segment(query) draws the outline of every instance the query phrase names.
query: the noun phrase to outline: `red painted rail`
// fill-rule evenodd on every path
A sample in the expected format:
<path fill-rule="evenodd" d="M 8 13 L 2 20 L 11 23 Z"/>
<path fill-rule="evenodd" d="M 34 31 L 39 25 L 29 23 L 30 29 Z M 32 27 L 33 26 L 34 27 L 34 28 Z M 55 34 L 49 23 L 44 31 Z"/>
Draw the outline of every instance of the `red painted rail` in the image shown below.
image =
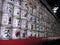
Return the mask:
<path fill-rule="evenodd" d="M 42 43 L 48 40 L 46 39 L 41 39 L 43 38 L 39 39 L 41 38 L 36 39 L 38 38 L 33 38 L 31 39 L 26 39 L 22 40 L 24 39 L 18 40 L 0 40 L 0 45 L 35 45 L 39 43 Z"/>
<path fill-rule="evenodd" d="M 14 40 L 0 40 L 0 45 L 35 45 L 46 42 L 47 41 L 60 38 L 60 37 L 49 37 L 47 38 L 30 38 L 26 39 Z"/>

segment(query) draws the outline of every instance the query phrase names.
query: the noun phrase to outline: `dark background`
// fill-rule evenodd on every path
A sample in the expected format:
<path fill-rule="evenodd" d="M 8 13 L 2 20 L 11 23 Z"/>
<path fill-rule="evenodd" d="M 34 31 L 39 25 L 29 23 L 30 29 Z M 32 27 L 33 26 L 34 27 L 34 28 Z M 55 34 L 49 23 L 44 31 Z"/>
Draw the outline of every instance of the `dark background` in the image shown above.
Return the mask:
<path fill-rule="evenodd" d="M 60 0 L 46 0 L 49 5 L 50 5 L 51 9 L 55 8 L 53 7 L 59 7 L 59 8 L 56 13 L 55 13 L 58 18 L 60 19 Z"/>

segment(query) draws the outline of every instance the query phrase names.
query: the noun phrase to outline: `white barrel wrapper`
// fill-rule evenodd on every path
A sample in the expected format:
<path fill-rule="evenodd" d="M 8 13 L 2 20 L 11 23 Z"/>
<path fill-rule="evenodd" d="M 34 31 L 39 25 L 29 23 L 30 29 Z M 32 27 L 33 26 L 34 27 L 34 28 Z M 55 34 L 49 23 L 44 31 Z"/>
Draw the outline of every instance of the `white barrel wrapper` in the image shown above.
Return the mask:
<path fill-rule="evenodd" d="M 23 19 L 27 19 L 27 11 L 21 10 L 21 18 Z"/>
<path fill-rule="evenodd" d="M 13 28 L 12 33 L 12 39 L 20 39 L 20 29 L 17 28 Z"/>
<path fill-rule="evenodd" d="M 23 39 L 27 38 L 27 33 L 26 35 L 27 32 L 23 30 L 21 30 L 20 33 L 20 38 Z"/>
<path fill-rule="evenodd" d="M 19 22 L 20 24 L 19 20 L 14 17 L 13 20 L 13 27 L 20 27 Z"/>
<path fill-rule="evenodd" d="M 10 39 L 10 34 L 11 32 L 10 31 L 11 29 L 6 29 L 6 27 L 1 27 L 1 38 L 4 40 Z M 9 32 L 7 31 L 9 30 Z M 8 35 L 8 36 L 7 37 L 7 35 Z"/>
<path fill-rule="evenodd" d="M 31 37 L 32 32 L 29 30 L 27 30 L 27 37 Z"/>
<path fill-rule="evenodd" d="M 27 2 L 23 1 L 22 0 L 21 5 L 22 9 L 27 10 Z"/>
<path fill-rule="evenodd" d="M 6 3 L 3 4 L 3 13 L 7 13 L 11 15 L 13 14 L 13 5 L 10 4 L 6 2 Z"/>
<path fill-rule="evenodd" d="M 20 8 L 16 6 L 14 8 L 14 16 L 20 16 Z"/>
<path fill-rule="evenodd" d="M 9 23 L 9 18 L 12 16 L 9 14 L 3 14 L 2 19 L 2 25 L 8 25 Z"/>
<path fill-rule="evenodd" d="M 27 29 L 26 28 L 28 27 L 26 27 L 27 25 L 27 21 L 25 20 L 21 20 L 21 28 Z"/>

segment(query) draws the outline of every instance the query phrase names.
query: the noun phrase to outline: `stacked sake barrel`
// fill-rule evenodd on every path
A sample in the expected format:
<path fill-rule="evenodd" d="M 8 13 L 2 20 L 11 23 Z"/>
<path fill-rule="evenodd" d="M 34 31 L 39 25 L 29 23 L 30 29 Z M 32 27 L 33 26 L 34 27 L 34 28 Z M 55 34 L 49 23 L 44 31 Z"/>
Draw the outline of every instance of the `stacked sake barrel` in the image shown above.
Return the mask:
<path fill-rule="evenodd" d="M 0 0 L 0 4 L 1 2 L 0 7 L 0 18 L 1 16 L 0 21 L 1 25 L 0 26 L 0 30 L 1 28 L 0 33 L 0 39 L 6 40 L 13 39 L 25 39 L 29 37 L 34 37 L 38 38 L 41 37 L 45 37 L 54 36 L 55 32 L 56 31 L 52 31 L 56 29 L 53 29 L 57 27 L 55 26 L 58 24 L 54 24 L 56 20 L 55 19 L 53 15 L 52 17 L 52 15 L 45 7 L 41 2 L 38 1 L 40 0 Z M 53 25 L 54 27 L 51 26 Z"/>

